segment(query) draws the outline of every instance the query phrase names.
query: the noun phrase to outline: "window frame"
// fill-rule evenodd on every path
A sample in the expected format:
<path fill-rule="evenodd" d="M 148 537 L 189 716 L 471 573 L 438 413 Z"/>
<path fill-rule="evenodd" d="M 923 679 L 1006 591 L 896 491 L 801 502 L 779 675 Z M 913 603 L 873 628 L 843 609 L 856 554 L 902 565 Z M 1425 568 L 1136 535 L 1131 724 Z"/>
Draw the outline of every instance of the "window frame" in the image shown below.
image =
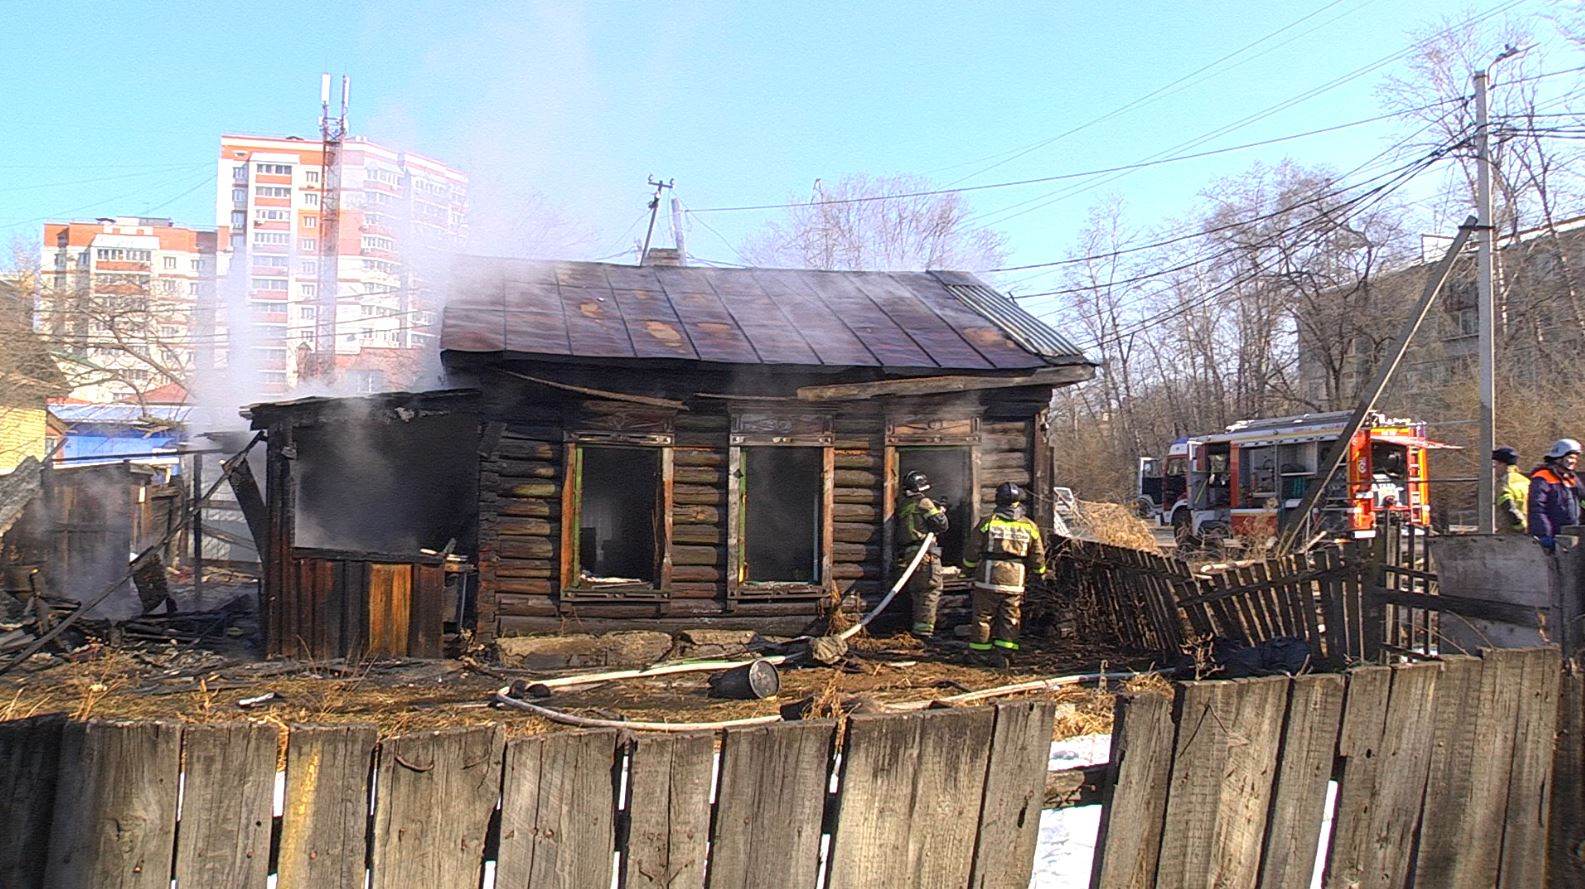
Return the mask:
<path fill-rule="evenodd" d="M 561 517 L 558 559 L 559 596 L 562 601 L 670 601 L 674 552 L 674 428 L 675 412 L 615 403 L 588 402 L 569 412 L 564 435 Z M 578 585 L 582 503 L 582 448 L 591 447 L 653 448 L 659 451 L 659 477 L 655 503 L 662 523 L 656 543 L 657 576 L 650 587 L 594 587 Z"/>
<path fill-rule="evenodd" d="M 834 472 L 835 444 L 834 419 L 830 413 L 814 411 L 769 411 L 759 410 L 731 411 L 727 469 L 726 593 L 729 609 L 733 603 L 753 600 L 807 598 L 824 596 L 834 583 Z M 759 447 L 819 448 L 821 452 L 821 502 L 819 556 L 820 566 L 819 577 L 812 583 L 777 581 L 745 581 L 748 552 L 744 531 L 748 505 L 743 473 L 744 449 Z"/>

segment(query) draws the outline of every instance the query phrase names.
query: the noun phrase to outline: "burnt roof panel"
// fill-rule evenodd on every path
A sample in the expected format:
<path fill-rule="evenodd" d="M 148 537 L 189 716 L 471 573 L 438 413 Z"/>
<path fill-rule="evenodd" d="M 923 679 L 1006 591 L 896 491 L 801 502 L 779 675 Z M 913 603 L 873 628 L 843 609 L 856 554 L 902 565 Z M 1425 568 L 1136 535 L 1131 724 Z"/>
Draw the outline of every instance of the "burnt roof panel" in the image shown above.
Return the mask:
<path fill-rule="evenodd" d="M 591 359 L 653 357 L 733 363 L 839 367 L 866 366 L 976 371 L 1091 362 L 1073 343 L 970 274 L 953 272 L 897 273 L 611 265 L 582 262 L 540 262 L 463 257 L 453 282 L 442 334 L 442 350 L 557 355 Z"/>

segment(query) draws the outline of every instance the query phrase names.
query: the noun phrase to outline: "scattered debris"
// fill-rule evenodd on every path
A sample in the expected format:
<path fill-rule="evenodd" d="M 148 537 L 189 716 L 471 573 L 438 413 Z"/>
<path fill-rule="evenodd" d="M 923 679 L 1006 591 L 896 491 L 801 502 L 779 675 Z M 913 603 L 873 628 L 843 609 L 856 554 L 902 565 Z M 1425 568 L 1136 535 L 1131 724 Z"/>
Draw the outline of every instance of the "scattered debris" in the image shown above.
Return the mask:
<path fill-rule="evenodd" d="M 237 703 L 238 707 L 245 710 L 259 708 L 281 700 L 282 696 L 277 692 L 272 691 L 257 696 L 240 699 Z"/>

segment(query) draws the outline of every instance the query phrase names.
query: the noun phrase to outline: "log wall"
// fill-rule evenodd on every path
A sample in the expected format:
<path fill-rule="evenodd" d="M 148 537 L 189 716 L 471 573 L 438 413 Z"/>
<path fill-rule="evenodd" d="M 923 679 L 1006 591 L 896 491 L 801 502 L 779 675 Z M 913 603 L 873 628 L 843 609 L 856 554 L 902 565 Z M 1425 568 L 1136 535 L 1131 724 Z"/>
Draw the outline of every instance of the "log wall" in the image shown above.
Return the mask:
<path fill-rule="evenodd" d="M 894 574 L 888 498 L 895 497 L 895 467 L 887 466 L 886 417 L 884 406 L 866 403 L 835 408 L 831 440 L 830 584 L 826 587 L 730 594 L 730 423 L 728 403 L 696 401 L 675 416 L 672 456 L 671 581 L 661 596 L 562 597 L 560 584 L 567 480 L 566 409 L 531 415 L 503 400 L 485 433 L 480 472 L 480 590 L 477 605 L 479 635 L 604 630 L 679 624 L 801 631 L 821 616 L 828 595 L 839 594 L 850 608 L 865 609 L 884 593 Z M 982 512 L 988 512 L 997 483 L 1007 480 L 1030 484 L 1034 416 L 1022 421 L 1002 420 L 988 423 L 975 457 L 991 468 L 981 473 Z M 897 613 L 905 612 L 908 604 L 900 598 Z"/>

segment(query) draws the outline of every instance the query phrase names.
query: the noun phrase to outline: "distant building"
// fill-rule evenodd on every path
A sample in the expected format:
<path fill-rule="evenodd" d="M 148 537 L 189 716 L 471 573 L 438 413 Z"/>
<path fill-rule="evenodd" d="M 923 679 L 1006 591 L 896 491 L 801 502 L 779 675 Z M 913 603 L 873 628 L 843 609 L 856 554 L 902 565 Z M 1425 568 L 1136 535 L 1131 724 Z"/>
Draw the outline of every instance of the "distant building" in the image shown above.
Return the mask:
<path fill-rule="evenodd" d="M 336 279 L 337 373 L 355 372 L 362 384 L 381 388 L 387 357 L 358 360 L 362 353 L 419 352 L 435 349 L 439 302 L 429 295 L 428 268 L 443 268 L 441 256 L 462 247 L 467 237 L 468 179 L 462 172 L 434 159 L 395 150 L 361 138 L 348 138 L 341 153 L 340 219 Z M 281 393 L 297 383 L 304 350 L 311 348 L 319 298 L 324 160 L 321 142 L 297 138 L 228 135 L 221 137 L 216 218 L 227 226 L 231 240 L 222 247 L 235 257 L 233 282 L 225 282 L 236 322 L 253 321 L 253 365 L 258 368 L 262 393 Z"/>
<path fill-rule="evenodd" d="M 1585 216 L 1501 237 L 1496 255 L 1496 370 L 1499 383 L 1518 386 L 1572 386 L 1578 375 L 1575 358 L 1585 346 Z M 1430 272 L 1450 244 L 1451 238 L 1423 238 L 1421 262 L 1378 274 L 1347 292 L 1335 292 L 1336 302 L 1315 316 L 1298 315 L 1298 367 L 1301 390 L 1313 410 L 1344 409 L 1353 405 L 1420 296 Z M 1473 246 L 1455 262 L 1449 278 L 1398 371 L 1390 393 L 1404 409 L 1414 406 L 1422 415 L 1444 409 L 1450 391 L 1464 383 L 1473 386 L 1478 362 L 1478 298 Z"/>
<path fill-rule="evenodd" d="M 218 246 L 226 234 L 220 231 L 180 227 L 165 218 L 119 217 L 44 224 L 40 271 L 35 286 L 35 326 L 60 354 L 74 398 L 86 401 L 114 401 L 169 384 L 186 382 L 199 359 L 194 349 L 217 342 L 222 333 L 205 309 L 212 308 L 219 262 Z"/>

